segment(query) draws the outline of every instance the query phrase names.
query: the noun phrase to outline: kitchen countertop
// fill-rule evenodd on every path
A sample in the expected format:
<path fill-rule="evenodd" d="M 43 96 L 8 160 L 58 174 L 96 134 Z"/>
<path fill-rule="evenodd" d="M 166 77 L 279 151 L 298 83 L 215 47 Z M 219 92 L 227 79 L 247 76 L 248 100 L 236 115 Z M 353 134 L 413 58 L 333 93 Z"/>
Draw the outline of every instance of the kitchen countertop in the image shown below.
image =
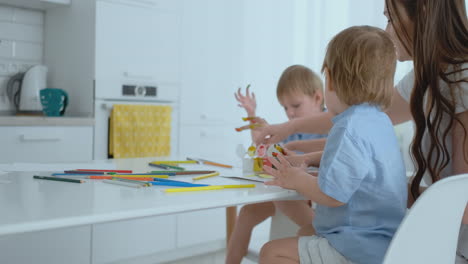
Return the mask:
<path fill-rule="evenodd" d="M 93 117 L 75 116 L 48 117 L 44 116 L 26 116 L 4 115 L 0 115 L 0 126 L 94 126 L 94 122 L 95 122 Z"/>

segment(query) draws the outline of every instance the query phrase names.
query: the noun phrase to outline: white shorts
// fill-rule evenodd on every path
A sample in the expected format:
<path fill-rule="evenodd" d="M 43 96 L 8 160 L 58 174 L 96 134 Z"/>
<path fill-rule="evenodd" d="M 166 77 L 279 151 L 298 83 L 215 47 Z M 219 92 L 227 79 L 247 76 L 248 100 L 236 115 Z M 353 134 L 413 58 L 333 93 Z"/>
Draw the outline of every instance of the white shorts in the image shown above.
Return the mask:
<path fill-rule="evenodd" d="M 328 240 L 325 238 L 317 236 L 302 236 L 304 237 L 299 237 L 298 246 L 299 255 L 301 264 L 331 264 L 329 263 L 338 264 L 352 264 L 352 262 L 348 260 L 329 244 Z"/>

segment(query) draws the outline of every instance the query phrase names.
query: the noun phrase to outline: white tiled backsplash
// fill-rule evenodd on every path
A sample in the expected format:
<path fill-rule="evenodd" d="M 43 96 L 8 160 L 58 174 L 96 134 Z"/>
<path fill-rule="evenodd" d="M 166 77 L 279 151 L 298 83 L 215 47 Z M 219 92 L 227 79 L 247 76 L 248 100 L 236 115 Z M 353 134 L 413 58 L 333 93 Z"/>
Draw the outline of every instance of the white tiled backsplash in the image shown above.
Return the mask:
<path fill-rule="evenodd" d="M 0 5 L 0 110 L 9 110 L 13 109 L 10 105 L 6 95 L 6 87 L 9 77 L 19 72 L 23 72 L 33 65 L 42 63 L 43 59 L 44 13 L 40 11 Z"/>

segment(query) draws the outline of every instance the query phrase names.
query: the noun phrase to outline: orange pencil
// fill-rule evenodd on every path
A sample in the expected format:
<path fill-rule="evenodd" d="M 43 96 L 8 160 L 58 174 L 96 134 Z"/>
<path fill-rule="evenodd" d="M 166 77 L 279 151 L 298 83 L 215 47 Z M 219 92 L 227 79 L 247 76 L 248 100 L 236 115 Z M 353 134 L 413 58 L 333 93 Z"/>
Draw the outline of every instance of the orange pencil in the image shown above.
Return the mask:
<path fill-rule="evenodd" d="M 203 164 L 211 165 L 221 167 L 227 168 L 231 168 L 234 166 L 222 164 L 214 162 L 208 161 L 204 161 Z"/>
<path fill-rule="evenodd" d="M 89 179 L 107 179 L 112 180 L 114 178 L 119 178 L 131 180 L 146 181 L 153 181 L 154 179 L 155 178 L 147 177 L 132 177 L 114 176 L 88 176 Z"/>

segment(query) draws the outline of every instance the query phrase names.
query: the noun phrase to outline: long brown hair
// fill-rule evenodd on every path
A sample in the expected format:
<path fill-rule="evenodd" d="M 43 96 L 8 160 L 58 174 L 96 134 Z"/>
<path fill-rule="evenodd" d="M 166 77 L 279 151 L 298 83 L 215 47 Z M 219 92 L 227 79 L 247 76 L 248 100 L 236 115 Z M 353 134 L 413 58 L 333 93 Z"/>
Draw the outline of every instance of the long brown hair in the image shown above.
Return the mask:
<path fill-rule="evenodd" d="M 439 181 L 441 172 L 450 163 L 450 154 L 448 150 L 446 140 L 450 133 L 453 125 L 457 122 L 463 127 L 464 133 L 463 145 L 464 149 L 464 159 L 468 160 L 466 150 L 467 130 L 455 114 L 456 104 L 460 94 L 460 83 L 468 81 L 460 78 L 456 79 L 462 71 L 468 70 L 460 65 L 467 62 L 468 50 L 468 23 L 464 0 L 386 0 L 387 10 L 392 24 L 399 39 L 408 53 L 413 58 L 415 79 L 410 102 L 410 106 L 416 129 L 411 149 L 416 165 L 416 173 L 411 186 L 411 193 L 415 199 L 420 195 L 419 187 L 425 171 L 429 172 L 433 182 Z M 402 16 L 398 11 L 397 3 L 403 7 L 414 27 L 410 30 L 403 25 Z M 423 153 L 422 146 L 423 135 L 427 129 L 430 144 L 427 155 Z M 439 83 L 442 79 L 449 87 L 449 91 L 442 91 Z M 448 127 L 443 127 L 442 119 L 449 117 Z"/>

